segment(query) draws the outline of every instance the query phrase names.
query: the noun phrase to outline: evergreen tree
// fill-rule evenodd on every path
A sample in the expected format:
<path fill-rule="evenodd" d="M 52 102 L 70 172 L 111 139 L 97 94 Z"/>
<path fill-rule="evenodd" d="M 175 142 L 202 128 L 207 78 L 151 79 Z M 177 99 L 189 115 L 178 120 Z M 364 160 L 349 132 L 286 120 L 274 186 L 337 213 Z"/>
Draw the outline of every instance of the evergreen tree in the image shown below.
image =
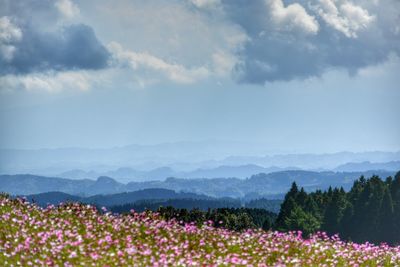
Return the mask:
<path fill-rule="evenodd" d="M 295 183 L 286 195 L 279 214 L 275 223 L 274 228 L 281 231 L 296 230 L 302 230 L 307 235 L 317 230 L 321 230 L 325 231 L 329 234 L 339 233 L 342 238 L 356 242 L 363 242 L 368 241 L 374 243 L 386 242 L 392 244 L 400 244 L 400 222 L 400 203 L 400 171 L 393 178 L 389 177 L 384 181 L 377 176 L 366 179 L 362 176 L 354 183 L 351 189 L 347 194 L 343 188 L 330 188 L 323 192 L 320 189 L 313 193 L 308 194 L 302 189 L 299 191 Z"/>
<path fill-rule="evenodd" d="M 290 214 L 285 220 L 284 224 L 287 230 L 299 230 L 303 232 L 303 237 L 307 237 L 313 233 L 315 233 L 320 227 L 320 223 L 314 216 L 309 213 L 304 212 L 301 207 L 297 206 L 290 212 Z"/>
<path fill-rule="evenodd" d="M 262 229 L 266 231 L 270 230 L 272 227 L 272 223 L 270 218 L 267 218 L 264 222 L 262 226 Z"/>
<path fill-rule="evenodd" d="M 297 205 L 295 202 L 294 198 L 290 197 L 288 199 L 283 202 L 281 208 L 280 213 L 279 213 L 275 223 L 275 227 L 274 228 L 280 231 L 284 231 L 287 230 L 285 226 L 285 219 L 290 216 L 291 213 L 294 208 L 298 206 Z"/>
<path fill-rule="evenodd" d="M 324 230 L 331 235 L 339 232 L 339 224 L 341 219 L 342 219 L 344 211 L 346 207 L 346 203 L 347 203 L 345 194 L 339 190 L 340 189 L 335 188 L 332 193 L 332 196 L 330 202 L 327 206 L 324 216 L 322 229 Z"/>
<path fill-rule="evenodd" d="M 394 220 L 393 213 L 394 211 L 392 198 L 389 189 L 385 189 L 381 206 L 380 210 L 378 226 L 378 237 L 377 241 L 380 242 L 385 242 L 392 243 L 394 240 Z"/>
<path fill-rule="evenodd" d="M 400 186 L 400 172 L 398 172 L 395 176 L 390 187 L 391 194 L 393 203 L 393 207 L 394 211 L 393 220 L 394 222 L 398 222 L 394 225 L 394 232 L 393 236 L 400 237 Z M 400 242 L 400 238 L 398 238 L 397 244 L 399 244 Z"/>
<path fill-rule="evenodd" d="M 351 239 L 351 236 L 357 226 L 357 225 L 353 223 L 354 217 L 353 219 L 354 214 L 354 210 L 353 205 L 349 202 L 347 202 L 343 214 L 343 216 L 340 222 L 339 232 L 341 237 L 347 239 Z"/>
<path fill-rule="evenodd" d="M 281 208 L 277 218 L 274 225 L 274 228 L 278 230 L 283 231 L 287 230 L 285 227 L 285 219 L 290 216 L 291 211 L 292 211 L 297 204 L 296 204 L 295 200 L 298 194 L 298 189 L 297 184 L 293 181 L 291 188 L 287 194 L 286 193 L 285 198 L 282 204 L 281 203 Z"/>
<path fill-rule="evenodd" d="M 322 218 L 321 213 L 320 215 L 320 210 L 318 206 L 316 201 L 314 200 L 315 196 L 316 195 L 309 195 L 306 199 L 303 207 L 304 211 L 310 213 L 317 218 Z"/>
<path fill-rule="evenodd" d="M 307 193 L 305 191 L 303 187 L 302 187 L 300 191 L 299 191 L 295 197 L 295 200 L 297 204 L 301 207 L 304 207 L 307 197 Z"/>
<path fill-rule="evenodd" d="M 296 183 L 294 182 L 293 182 L 289 191 L 285 196 L 285 200 L 289 199 L 291 197 L 294 199 L 296 199 L 297 196 L 299 191 L 298 192 L 298 187 Z"/>

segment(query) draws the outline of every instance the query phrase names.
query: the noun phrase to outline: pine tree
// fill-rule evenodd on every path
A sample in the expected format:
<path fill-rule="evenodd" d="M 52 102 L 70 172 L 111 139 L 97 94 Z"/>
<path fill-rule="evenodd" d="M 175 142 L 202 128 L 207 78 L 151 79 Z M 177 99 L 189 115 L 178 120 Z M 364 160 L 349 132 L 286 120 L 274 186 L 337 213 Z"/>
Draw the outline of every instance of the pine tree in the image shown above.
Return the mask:
<path fill-rule="evenodd" d="M 302 187 L 300 191 L 298 192 L 296 197 L 295 200 L 298 205 L 303 208 L 305 204 L 306 200 L 308 196 L 303 187 Z"/>
<path fill-rule="evenodd" d="M 357 226 L 354 222 L 354 210 L 353 205 L 349 202 L 347 202 L 346 206 L 343 213 L 343 216 L 340 222 L 340 228 L 339 226 L 340 236 L 343 238 L 352 240 L 351 239 L 352 233 L 354 233 L 354 231 Z"/>
<path fill-rule="evenodd" d="M 285 231 L 285 223 L 284 225 L 285 218 L 287 218 L 296 205 L 295 200 L 298 194 L 298 190 L 297 183 L 293 182 L 290 190 L 289 191 L 285 196 L 285 198 L 282 204 L 281 203 L 281 208 L 277 218 L 274 225 L 274 228 L 281 231 Z"/>
<path fill-rule="evenodd" d="M 304 212 L 302 208 L 298 206 L 296 206 L 291 212 L 289 216 L 285 219 L 284 223 L 287 230 L 299 230 L 303 232 L 303 237 L 307 237 L 311 234 L 316 232 L 320 227 L 320 223 L 314 216 L 309 213 Z"/>
<path fill-rule="evenodd" d="M 270 219 L 268 217 L 264 222 L 262 226 L 262 229 L 266 231 L 270 230 L 272 227 L 272 223 Z"/>
<path fill-rule="evenodd" d="M 393 203 L 394 215 L 394 221 L 397 222 L 394 226 L 394 236 L 400 237 L 400 188 L 400 172 L 398 172 L 395 176 L 390 187 L 391 194 Z M 400 238 L 398 238 L 397 244 L 399 244 L 400 242 Z"/>
<path fill-rule="evenodd" d="M 377 242 L 385 242 L 392 243 L 394 240 L 395 235 L 394 226 L 394 219 L 393 214 L 394 216 L 393 204 L 391 194 L 390 194 L 388 189 L 385 189 L 384 195 L 382 201 L 379 217 L 378 230 L 379 236 L 378 234 Z"/>
<path fill-rule="evenodd" d="M 286 218 L 288 218 L 293 210 L 298 206 L 295 202 L 294 198 L 290 196 L 289 198 L 285 198 L 285 199 L 281 206 L 281 209 L 275 222 L 274 228 L 279 231 L 285 231 L 289 230 L 286 225 L 285 222 Z"/>
<path fill-rule="evenodd" d="M 299 191 L 298 192 L 298 187 L 296 183 L 297 182 L 293 182 L 291 186 L 291 188 L 287 194 L 285 196 L 285 200 L 290 198 L 291 196 L 294 199 L 296 199 L 297 196 Z"/>
<path fill-rule="evenodd" d="M 345 196 L 339 189 L 335 188 L 332 193 L 332 198 L 325 211 L 322 228 L 324 230 L 328 233 L 332 235 L 338 233 L 340 220 L 342 219 L 344 211 L 346 207 L 346 200 Z"/>
<path fill-rule="evenodd" d="M 312 214 L 317 217 L 321 217 L 320 215 L 320 211 L 316 201 L 314 199 L 314 195 L 309 195 L 306 199 L 303 207 L 304 211 Z"/>

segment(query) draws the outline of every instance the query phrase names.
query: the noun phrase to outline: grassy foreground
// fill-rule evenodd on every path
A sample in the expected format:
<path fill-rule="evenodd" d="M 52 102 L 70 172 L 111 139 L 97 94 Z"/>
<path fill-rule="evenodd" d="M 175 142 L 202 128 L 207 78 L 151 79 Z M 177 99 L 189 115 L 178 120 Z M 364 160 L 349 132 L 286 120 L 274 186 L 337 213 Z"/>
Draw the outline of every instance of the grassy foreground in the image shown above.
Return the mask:
<path fill-rule="evenodd" d="M 266 232 L 259 230 L 250 230 L 240 233 L 212 227 L 209 223 L 199 228 L 192 224 L 181 225 L 175 221 L 164 221 L 156 214 L 137 213 L 133 212 L 129 215 L 113 215 L 109 213 L 99 214 L 93 206 L 74 204 L 66 204 L 58 207 L 50 206 L 44 210 L 21 199 L 13 200 L 1 194 L 0 199 L 0 266 L 230 266 L 234 265 L 243 266 L 400 266 L 400 247 L 391 247 L 384 244 L 380 245 L 347 243 L 336 237 L 328 238 L 323 232 L 306 239 L 301 238 L 301 233 L 294 232 L 290 233 Z"/>

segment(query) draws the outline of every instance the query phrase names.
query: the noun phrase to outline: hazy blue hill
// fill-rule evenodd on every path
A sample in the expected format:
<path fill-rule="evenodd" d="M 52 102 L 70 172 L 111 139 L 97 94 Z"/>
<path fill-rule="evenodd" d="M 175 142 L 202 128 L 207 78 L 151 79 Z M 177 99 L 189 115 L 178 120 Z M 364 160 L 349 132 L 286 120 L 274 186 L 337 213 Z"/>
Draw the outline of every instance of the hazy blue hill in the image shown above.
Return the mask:
<path fill-rule="evenodd" d="M 161 180 L 171 176 L 179 176 L 179 173 L 168 167 L 162 167 L 145 171 L 137 170 L 132 168 L 126 167 L 122 167 L 124 168 L 118 168 L 118 169 L 105 172 L 103 175 L 109 176 L 120 180 L 129 182 L 130 181 L 135 181 L 156 180 Z"/>
<path fill-rule="evenodd" d="M 268 173 L 286 170 L 286 168 L 271 167 L 267 168 L 252 164 L 245 165 L 232 166 L 224 165 L 214 168 L 201 168 L 191 171 L 183 172 L 175 171 L 169 167 L 162 167 L 146 171 L 142 171 L 127 167 L 119 168 L 118 169 L 100 173 L 92 171 L 84 171 L 78 169 L 60 173 L 60 177 L 77 179 L 88 178 L 96 178 L 100 176 L 108 176 L 118 180 L 126 182 L 135 181 L 141 181 L 162 180 L 168 177 L 197 178 L 212 178 L 227 177 L 246 178 L 258 173 Z M 295 169 L 294 167 L 289 169 Z"/>
<path fill-rule="evenodd" d="M 251 164 L 247 164 L 249 165 L 229 166 L 223 165 L 215 168 L 209 169 L 198 169 L 194 171 L 186 173 L 184 177 L 191 178 L 207 178 L 228 177 L 245 178 L 257 173 L 264 172 L 269 172 L 267 169 L 257 165 Z M 280 169 L 276 168 L 275 171 Z"/>
<path fill-rule="evenodd" d="M 93 204 L 100 206 L 110 206 L 130 204 L 134 203 L 138 201 L 143 201 L 147 200 L 153 203 L 156 202 L 165 202 L 169 200 L 187 200 L 189 199 L 193 202 L 207 200 L 224 203 L 231 200 L 237 204 L 238 200 L 224 199 L 214 199 L 208 196 L 182 192 L 176 192 L 172 190 L 153 188 L 151 189 L 147 189 L 131 192 L 103 195 L 96 195 L 88 197 L 82 197 L 69 194 L 62 192 L 49 192 L 37 194 L 26 195 L 27 199 L 40 205 L 41 206 L 47 206 L 47 204 L 52 204 L 56 205 L 62 202 L 76 201 Z M 210 202 L 211 205 L 215 202 Z"/>
<path fill-rule="evenodd" d="M 400 161 L 394 161 L 379 163 L 374 162 L 374 163 L 367 161 L 363 161 L 365 162 L 352 162 L 341 165 L 334 169 L 337 171 L 346 172 L 356 171 L 358 172 L 370 170 L 376 170 L 395 171 L 400 170 Z"/>
<path fill-rule="evenodd" d="M 59 174 L 58 177 L 74 179 L 88 179 L 101 176 L 96 172 L 92 171 L 87 172 L 83 170 L 79 169 L 73 169 L 75 170 L 66 171 Z"/>
<path fill-rule="evenodd" d="M 21 195 L 34 194 L 55 191 L 61 191 L 66 193 L 77 194 L 85 193 L 85 189 L 94 183 L 94 181 L 86 179 L 84 180 L 74 180 L 62 178 L 47 177 L 26 174 L 22 175 L 0 175 L 0 191 L 9 193 L 15 195 Z"/>
<path fill-rule="evenodd" d="M 32 175 L 0 175 L 0 190 L 15 195 L 22 195 L 35 194 L 56 191 L 77 195 L 111 194 L 125 191 L 125 185 L 117 182 L 113 179 L 109 177 L 100 177 L 96 180 L 91 180 L 87 179 L 79 180 L 54 177 L 48 177 Z"/>
<path fill-rule="evenodd" d="M 24 195 L 41 193 L 54 191 L 58 191 L 75 195 L 90 196 L 101 194 L 113 194 L 125 192 L 129 192 L 153 188 L 167 189 L 179 192 L 189 192 L 202 195 L 201 194 L 219 198 L 221 197 L 244 198 L 248 200 L 258 198 L 265 197 L 271 199 L 278 194 L 285 193 L 289 188 L 292 182 L 296 181 L 298 185 L 303 187 L 307 190 L 325 189 L 331 186 L 350 188 L 354 180 L 358 179 L 362 175 L 369 177 L 375 174 L 386 178 L 396 172 L 378 171 L 356 172 L 322 172 L 300 171 L 281 171 L 267 174 L 263 173 L 254 175 L 247 179 L 229 178 L 216 178 L 210 179 L 200 178 L 194 179 L 172 178 L 168 178 L 162 181 L 132 182 L 126 184 L 120 183 L 109 177 L 100 177 L 96 180 L 76 180 L 61 178 L 52 178 L 40 176 L 28 175 L 0 175 L 0 190 L 15 195 Z"/>
<path fill-rule="evenodd" d="M 158 180 L 163 180 L 168 177 L 193 178 L 221 178 L 232 177 L 245 179 L 260 173 L 276 173 L 286 171 L 303 171 L 300 169 L 295 167 L 285 168 L 273 167 L 265 168 L 261 166 L 252 164 L 251 164 L 233 166 L 227 165 L 222 165 L 215 168 L 202 168 L 191 171 L 183 172 L 174 171 L 172 168 L 164 167 L 153 169 L 146 171 L 141 171 L 131 168 L 126 167 L 101 173 L 95 172 L 93 171 L 73 170 L 61 173 L 59 176 L 65 178 L 80 179 L 86 178 L 95 179 L 100 176 L 108 176 L 122 182 L 129 182 L 134 181 L 138 182 Z M 370 170 L 395 171 L 400 169 L 400 161 L 390 161 L 392 162 L 376 163 L 365 162 L 353 163 L 347 163 L 339 166 L 333 171 L 340 172 L 365 172 Z"/>
<path fill-rule="evenodd" d="M 100 176 L 102 177 L 98 177 L 96 181 L 88 187 L 85 191 L 86 193 L 91 195 L 102 194 L 111 194 L 119 192 L 123 192 L 126 191 L 125 185 L 116 181 L 112 178 L 105 176 Z"/>
<path fill-rule="evenodd" d="M 60 203 L 71 202 L 78 202 L 76 201 L 82 202 L 83 198 L 81 197 L 61 192 L 45 192 L 47 193 L 43 193 L 31 195 L 26 196 L 26 197 L 28 201 L 32 201 L 39 205 L 40 206 L 46 206 L 50 204 L 56 205 Z"/>
<path fill-rule="evenodd" d="M 146 188 L 150 188 L 154 187 L 165 188 L 180 191 L 192 192 L 200 194 L 206 194 L 215 197 L 240 197 L 241 191 L 239 188 L 243 181 L 243 180 L 236 178 L 215 178 L 211 179 L 201 178 L 192 179 L 176 178 L 170 177 L 164 181 L 138 182 L 132 182 L 127 184 L 128 190 L 136 190 Z"/>
<path fill-rule="evenodd" d="M 291 169 L 318 170 L 332 170 L 338 166 L 350 162 L 387 162 L 400 160 L 400 152 L 364 152 L 360 153 L 344 152 L 325 154 L 279 154 L 260 156 L 239 156 L 243 155 L 264 155 L 265 149 L 253 144 L 231 142 L 209 141 L 189 142 L 167 143 L 155 145 L 134 145 L 104 149 L 72 148 L 25 150 L 13 149 L 0 149 L 0 173 L 7 174 L 28 173 L 49 176 L 58 176 L 77 179 L 88 178 L 94 179 L 100 176 L 109 176 L 122 181 L 128 181 L 125 177 L 132 180 L 157 179 L 163 179 L 169 176 L 178 177 L 195 178 L 233 177 L 244 178 L 259 172 L 268 172 Z M 171 167 L 173 171 L 162 168 L 157 170 L 160 166 Z M 209 169 L 216 169 L 208 177 L 207 173 Z M 235 167 L 236 174 L 232 175 L 231 166 Z M 265 169 L 261 170 L 257 166 Z"/>
<path fill-rule="evenodd" d="M 382 177 L 386 177 L 394 174 L 394 172 L 378 171 L 356 172 L 322 172 L 300 171 L 282 171 L 267 174 L 263 173 L 254 175 L 247 179 L 229 178 L 201 179 L 192 179 L 168 178 L 164 181 L 140 182 L 132 182 L 127 184 L 128 190 L 135 190 L 154 187 L 165 188 L 180 191 L 186 191 L 209 195 L 215 197 L 225 197 L 254 199 L 263 197 L 272 198 L 278 194 L 286 192 L 290 187 L 291 183 L 295 181 L 301 186 L 305 187 L 308 190 L 325 189 L 331 186 L 343 186 L 345 189 L 351 187 L 353 181 L 362 175 L 369 176 L 376 174 Z"/>
<path fill-rule="evenodd" d="M 286 167 L 291 166 L 306 170 L 319 169 L 332 170 L 338 166 L 350 162 L 362 162 L 366 161 L 381 162 L 398 161 L 400 158 L 400 151 L 392 152 L 373 151 L 371 152 L 361 152 L 357 153 L 351 152 L 343 152 L 320 154 L 281 154 L 261 156 L 230 156 L 219 162 L 220 164 L 229 165 L 239 165 L 245 162 L 255 164 L 261 166 L 276 166 L 280 167 L 282 166 Z"/>
<path fill-rule="evenodd" d="M 105 195 L 98 195 L 90 197 L 81 197 L 61 192 L 50 192 L 30 195 L 26 196 L 27 200 L 35 203 L 45 208 L 49 204 L 57 205 L 61 203 L 72 202 L 90 203 L 99 206 L 104 206 L 108 207 L 114 212 L 128 212 L 132 209 L 138 211 L 142 211 L 146 209 L 155 210 L 162 206 L 163 207 L 171 206 L 175 208 L 182 208 L 190 210 L 196 208 L 203 210 L 219 208 L 239 208 L 243 206 L 250 208 L 256 208 L 268 210 L 277 213 L 283 200 L 277 200 L 259 199 L 244 203 L 238 199 L 228 198 L 213 198 L 203 195 L 199 195 L 192 193 L 176 192 L 171 190 L 154 188 L 125 193 Z"/>
<path fill-rule="evenodd" d="M 178 175 L 179 174 L 172 169 L 168 167 L 161 167 L 149 171 L 144 174 L 144 178 L 150 177 L 151 179 L 155 179 L 159 180 Z"/>
<path fill-rule="evenodd" d="M 151 189 L 146 189 L 132 192 L 128 192 L 116 194 L 108 195 L 97 195 L 85 198 L 84 201 L 88 203 L 94 203 L 98 205 L 111 206 L 115 205 L 119 205 L 129 203 L 133 203 L 139 200 L 154 199 L 164 200 L 171 199 L 209 199 L 211 198 L 204 195 L 199 195 L 192 193 L 178 193 L 172 190 L 156 188 L 149 188 Z"/>

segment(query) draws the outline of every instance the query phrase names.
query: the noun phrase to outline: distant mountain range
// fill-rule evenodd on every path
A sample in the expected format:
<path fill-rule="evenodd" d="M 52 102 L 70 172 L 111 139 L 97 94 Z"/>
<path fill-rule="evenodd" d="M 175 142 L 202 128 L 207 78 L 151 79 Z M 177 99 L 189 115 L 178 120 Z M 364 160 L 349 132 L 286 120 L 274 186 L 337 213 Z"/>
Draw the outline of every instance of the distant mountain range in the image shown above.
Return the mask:
<path fill-rule="evenodd" d="M 197 169 L 193 171 L 181 172 L 173 170 L 172 168 L 164 167 L 154 169 L 147 171 L 142 171 L 131 168 L 119 168 L 115 170 L 104 172 L 86 171 L 77 169 L 60 173 L 57 177 L 76 179 L 94 179 L 101 176 L 105 176 L 112 177 L 122 182 L 141 181 L 162 180 L 169 177 L 192 178 L 222 178 L 224 177 L 247 178 L 254 174 L 263 173 L 268 173 L 287 170 L 296 170 L 295 167 L 284 168 L 274 167 L 265 168 L 254 164 L 247 164 L 249 165 L 231 166 L 220 166 L 215 168 L 205 169 Z"/>
<path fill-rule="evenodd" d="M 207 200 L 211 200 L 212 198 L 208 196 L 182 192 L 178 193 L 172 190 L 164 189 L 145 189 L 132 192 L 104 195 L 96 195 L 88 197 L 82 197 L 62 192 L 49 192 L 37 194 L 26 195 L 27 201 L 33 201 L 41 206 L 45 206 L 48 204 L 52 204 L 56 205 L 62 202 L 78 202 L 92 204 L 99 206 L 113 206 L 134 203 L 138 201 L 149 200 L 153 201 L 158 200 L 158 201 L 165 200 L 176 199 Z"/>
<path fill-rule="evenodd" d="M 383 178 L 393 175 L 396 172 L 378 171 L 356 172 L 322 172 L 300 171 L 282 171 L 265 174 L 261 173 L 246 179 L 232 178 L 213 178 L 209 179 L 203 178 L 192 179 L 174 178 L 168 178 L 164 180 L 152 181 L 121 183 L 109 177 L 101 176 L 97 180 L 85 179 L 71 179 L 30 175 L 0 175 L 0 191 L 7 192 L 13 195 L 26 195 L 57 191 L 80 196 L 92 196 L 100 194 L 112 194 L 136 191 L 145 189 L 156 188 L 168 189 L 178 192 L 187 192 L 214 197 L 226 197 L 250 199 L 254 199 L 263 197 L 270 198 L 279 198 L 288 190 L 292 182 L 295 181 L 307 190 L 325 189 L 331 186 L 342 186 L 347 189 L 352 185 L 353 181 L 363 175 L 368 177 L 374 174 L 378 175 Z"/>
<path fill-rule="evenodd" d="M 257 144 L 223 141 L 201 141 L 197 142 L 186 142 L 168 143 L 153 145 L 134 145 L 103 149 L 73 148 L 26 150 L 10 149 L 0 149 L 0 174 L 10 174 L 29 173 L 44 176 L 57 176 L 80 179 L 87 178 L 93 179 L 102 176 L 110 176 L 122 182 L 133 181 L 157 180 L 169 177 L 194 178 L 206 178 L 229 177 L 245 178 L 261 172 L 267 173 L 285 170 L 307 170 L 320 171 L 325 170 L 354 171 L 359 170 L 359 166 L 342 168 L 346 164 L 356 164 L 368 161 L 372 164 L 369 169 L 378 169 L 393 171 L 389 163 L 400 161 L 400 152 L 382 152 L 378 151 L 357 153 L 349 152 L 342 152 L 326 154 L 307 154 L 303 153 L 295 154 L 279 154 L 275 151 L 270 151 Z M 384 164 L 381 166 L 373 166 L 373 164 Z M 363 172 L 369 168 L 362 168 Z"/>
<path fill-rule="evenodd" d="M 161 206 L 165 207 L 170 206 L 177 208 L 192 209 L 196 208 L 204 210 L 219 208 L 238 208 L 243 207 L 265 209 L 277 213 L 279 212 L 282 200 L 257 199 L 249 202 L 245 202 L 239 199 L 227 198 L 212 198 L 207 196 L 190 193 L 178 193 L 172 190 L 164 189 L 145 189 L 133 192 L 105 195 L 98 195 L 90 197 L 81 197 L 61 192 L 49 192 L 24 196 L 28 201 L 43 207 L 50 205 L 48 204 L 57 205 L 69 202 L 77 202 L 94 205 L 98 207 L 106 207 L 112 211 L 120 213 L 124 212 L 128 212 L 132 209 L 140 212 L 147 209 L 156 210 Z"/>
<path fill-rule="evenodd" d="M 335 171 L 340 171 L 345 172 L 353 171 L 363 172 L 361 171 L 376 170 L 395 171 L 399 171 L 400 169 L 400 161 L 394 161 L 379 163 L 374 163 L 367 161 L 363 161 L 365 162 L 354 162 L 348 163 L 341 165 L 336 168 L 335 167 Z"/>

